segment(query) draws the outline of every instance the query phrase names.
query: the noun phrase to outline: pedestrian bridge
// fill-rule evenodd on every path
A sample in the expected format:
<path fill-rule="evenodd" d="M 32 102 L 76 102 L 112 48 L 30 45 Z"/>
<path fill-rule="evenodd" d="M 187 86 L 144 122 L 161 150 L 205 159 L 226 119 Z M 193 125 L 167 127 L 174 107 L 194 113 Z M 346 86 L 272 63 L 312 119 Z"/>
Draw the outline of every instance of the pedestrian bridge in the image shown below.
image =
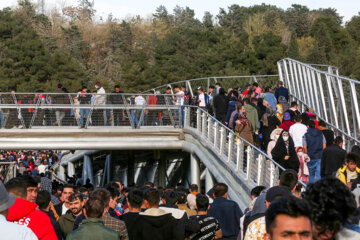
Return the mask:
<path fill-rule="evenodd" d="M 319 118 L 324 120 L 337 135 L 342 135 L 345 141 L 344 147 L 349 148 L 355 144 L 359 144 L 360 121 L 358 104 L 360 92 L 360 85 L 358 81 L 338 76 L 335 68 L 327 65 L 327 71 L 322 71 L 323 66 L 314 66 L 289 59 L 278 61 L 279 76 L 243 76 L 213 77 L 188 80 L 165 85 L 154 89 L 158 93 L 126 94 L 100 96 L 91 96 L 92 101 L 79 103 L 82 93 L 70 94 L 36 93 L 2 93 L 4 101 L 1 108 L 5 117 L 3 122 L 5 129 L 0 130 L 0 149 L 52 149 L 73 150 L 62 157 L 61 161 L 55 166 L 57 179 L 64 181 L 75 173 L 75 168 L 81 166 L 83 179 L 89 178 L 93 183 L 103 184 L 109 181 L 116 166 L 112 166 L 112 153 L 105 152 L 102 171 L 97 176 L 93 171 L 92 163 L 96 154 L 105 150 L 152 150 L 156 151 L 169 149 L 180 150 L 189 154 L 188 165 L 185 164 L 186 159 L 176 159 L 167 163 L 160 157 L 156 157 L 155 163 L 148 167 L 146 162 L 138 162 L 136 166 L 129 164 L 125 170 L 128 181 L 136 182 L 141 176 L 141 170 L 151 180 L 155 179 L 156 171 L 158 183 L 163 186 L 167 184 L 175 184 L 182 181 L 176 171 L 186 167 L 188 183 L 200 184 L 204 180 L 207 191 L 216 182 L 224 182 L 229 185 L 229 197 L 238 202 L 242 209 L 248 206 L 250 199 L 250 189 L 257 185 L 273 186 L 277 184 L 278 172 L 282 167 L 278 165 L 265 153 L 255 146 L 240 138 L 233 132 L 200 108 L 186 105 L 182 107 L 176 104 L 176 97 L 173 91 L 174 85 L 184 86 L 194 97 L 194 89 L 200 86 L 206 90 L 217 82 L 221 83 L 224 88 L 241 87 L 252 82 L 259 82 L 261 86 L 274 85 L 280 78 L 289 89 L 291 99 L 298 101 L 302 109 L 313 108 Z M 98 97 L 107 98 L 108 104 L 101 105 L 96 102 Z M 157 99 L 156 105 L 147 105 L 155 95 Z M 138 97 L 143 99 L 144 104 L 133 105 Z M 171 94 L 161 94 L 167 87 L 171 87 Z M 98 176 L 102 181 L 95 181 Z"/>

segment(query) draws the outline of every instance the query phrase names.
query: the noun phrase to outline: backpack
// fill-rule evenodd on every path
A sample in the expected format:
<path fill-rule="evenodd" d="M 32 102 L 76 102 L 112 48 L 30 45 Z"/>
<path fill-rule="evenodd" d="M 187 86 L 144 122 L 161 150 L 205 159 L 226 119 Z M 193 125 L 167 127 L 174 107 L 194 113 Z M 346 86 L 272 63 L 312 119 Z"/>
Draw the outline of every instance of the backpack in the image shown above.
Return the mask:
<path fill-rule="evenodd" d="M 285 97 L 283 96 L 279 96 L 278 100 L 278 104 L 281 104 L 283 108 L 284 113 L 289 109 L 289 105 Z"/>

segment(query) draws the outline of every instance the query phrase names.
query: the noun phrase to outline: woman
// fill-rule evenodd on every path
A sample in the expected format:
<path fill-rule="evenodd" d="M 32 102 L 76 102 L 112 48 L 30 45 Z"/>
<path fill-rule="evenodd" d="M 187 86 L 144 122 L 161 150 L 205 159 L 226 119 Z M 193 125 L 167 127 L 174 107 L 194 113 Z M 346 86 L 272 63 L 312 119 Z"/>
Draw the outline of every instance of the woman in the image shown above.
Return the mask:
<path fill-rule="evenodd" d="M 235 122 L 235 132 L 243 139 L 252 144 L 254 144 L 254 141 L 252 131 L 252 127 L 251 122 L 247 119 L 247 115 L 246 115 L 244 106 L 241 106 L 237 120 Z M 250 144 L 245 143 L 244 146 L 248 146 Z"/>
<path fill-rule="evenodd" d="M 283 121 L 283 117 L 284 113 L 283 108 L 281 104 L 277 104 L 276 107 L 276 111 L 275 115 L 278 119 L 281 123 Z"/>
<path fill-rule="evenodd" d="M 267 148 L 267 153 L 272 159 L 272 155 L 271 152 L 275 146 L 277 142 L 278 138 L 279 140 L 280 135 L 283 130 L 279 128 L 274 129 L 271 133 L 270 136 L 271 141 L 268 143 Z"/>
<path fill-rule="evenodd" d="M 286 169 L 292 169 L 298 172 L 299 170 L 300 163 L 296 152 L 295 149 L 293 140 L 289 134 L 289 132 L 284 130 L 281 134 L 275 146 L 271 152 L 273 159 L 281 166 Z M 279 171 L 281 175 L 281 173 L 283 171 Z"/>
<path fill-rule="evenodd" d="M 271 134 L 281 123 L 278 118 L 274 115 L 274 112 L 272 108 L 265 99 L 263 103 L 266 108 L 266 112 L 263 116 L 261 120 L 260 134 L 262 134 L 262 149 L 266 149 L 268 144 L 272 139 L 270 138 Z"/>

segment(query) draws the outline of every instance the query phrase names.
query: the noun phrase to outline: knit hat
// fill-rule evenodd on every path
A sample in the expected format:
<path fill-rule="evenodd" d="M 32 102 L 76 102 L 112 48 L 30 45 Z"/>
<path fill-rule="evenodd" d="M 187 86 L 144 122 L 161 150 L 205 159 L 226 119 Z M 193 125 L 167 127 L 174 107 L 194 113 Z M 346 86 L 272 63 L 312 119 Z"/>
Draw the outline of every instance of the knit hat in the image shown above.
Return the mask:
<path fill-rule="evenodd" d="M 289 112 L 285 112 L 284 117 L 283 119 L 286 120 L 291 120 L 291 117 Z"/>
<path fill-rule="evenodd" d="M 8 209 L 14 204 L 16 199 L 15 196 L 12 195 L 8 193 L 3 183 L 0 180 L 0 212 L 2 212 Z"/>

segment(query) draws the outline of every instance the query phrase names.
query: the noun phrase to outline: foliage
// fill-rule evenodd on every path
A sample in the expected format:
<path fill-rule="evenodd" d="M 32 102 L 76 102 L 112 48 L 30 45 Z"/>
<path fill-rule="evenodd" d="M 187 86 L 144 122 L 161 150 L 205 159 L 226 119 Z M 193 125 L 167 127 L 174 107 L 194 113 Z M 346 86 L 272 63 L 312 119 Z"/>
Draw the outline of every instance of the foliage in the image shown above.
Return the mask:
<path fill-rule="evenodd" d="M 124 91 L 135 91 L 148 89 L 155 86 L 191 78 L 225 75 L 277 74 L 276 62 L 281 59 L 287 57 L 314 63 L 330 64 L 340 67 L 340 73 L 360 80 L 360 16 L 355 16 L 343 26 L 341 16 L 332 8 L 311 10 L 304 6 L 296 4 L 285 10 L 272 5 L 263 4 L 245 7 L 234 4 L 226 8 L 221 8 L 216 18 L 207 11 L 201 21 L 195 18 L 195 12 L 190 8 L 177 6 L 171 12 L 163 6 L 158 7 L 151 18 L 133 17 L 119 21 L 109 14 L 106 21 L 95 21 L 94 0 L 78 0 L 78 6 L 65 6 L 60 12 L 54 8 L 48 15 L 38 14 L 30 0 L 20 0 L 17 9 L 3 9 L 0 13 L 0 87 L 3 92 L 13 89 L 20 91 L 33 91 L 39 89 L 52 92 L 60 81 L 70 91 L 75 91 L 84 84 L 92 88 L 95 81 L 100 81 L 109 91 L 116 84 L 120 84 Z"/>

